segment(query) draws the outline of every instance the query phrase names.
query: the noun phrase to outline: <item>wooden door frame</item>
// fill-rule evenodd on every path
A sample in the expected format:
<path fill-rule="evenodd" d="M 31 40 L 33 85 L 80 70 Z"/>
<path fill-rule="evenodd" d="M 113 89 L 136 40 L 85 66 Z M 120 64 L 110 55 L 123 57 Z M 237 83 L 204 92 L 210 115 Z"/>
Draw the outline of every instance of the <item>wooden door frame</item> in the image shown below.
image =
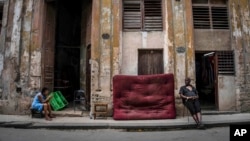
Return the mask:
<path fill-rule="evenodd" d="M 41 18 L 42 24 L 41 28 L 42 32 L 41 39 L 41 50 L 42 48 L 41 53 L 41 86 L 44 87 L 45 85 L 44 79 L 45 75 L 45 63 L 44 58 L 46 57 L 45 50 L 45 44 L 46 46 L 45 42 L 47 41 L 45 41 L 46 37 L 45 39 L 46 33 L 45 35 L 46 29 L 47 15 L 46 17 L 48 10 L 48 6 L 51 2 L 55 2 L 55 0 L 43 0 L 42 3 L 41 14 L 42 12 Z M 53 91 L 52 89 L 51 91 Z"/>

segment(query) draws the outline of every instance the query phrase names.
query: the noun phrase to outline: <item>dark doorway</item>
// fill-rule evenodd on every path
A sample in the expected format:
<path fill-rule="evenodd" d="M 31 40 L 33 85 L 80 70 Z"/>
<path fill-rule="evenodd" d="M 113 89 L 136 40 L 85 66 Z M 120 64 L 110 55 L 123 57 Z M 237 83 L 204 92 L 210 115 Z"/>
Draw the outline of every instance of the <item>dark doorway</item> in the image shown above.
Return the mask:
<path fill-rule="evenodd" d="M 74 2 L 66 0 L 57 0 L 56 3 L 57 8 L 56 29 L 56 38 L 55 49 L 54 82 L 54 90 L 60 90 L 69 102 L 73 99 L 73 91 L 80 89 L 80 58 L 81 36 L 81 22 L 82 4 L 82 0 L 74 0 Z"/>
<path fill-rule="evenodd" d="M 214 52 L 196 52 L 195 56 L 196 70 L 196 86 L 199 93 L 201 104 L 204 110 L 205 109 L 212 110 L 217 109 L 217 60 L 216 53 Z"/>
<path fill-rule="evenodd" d="M 163 67 L 163 50 L 159 49 L 142 49 L 138 51 L 138 75 L 142 75 L 157 74 L 162 74 L 164 72 Z"/>

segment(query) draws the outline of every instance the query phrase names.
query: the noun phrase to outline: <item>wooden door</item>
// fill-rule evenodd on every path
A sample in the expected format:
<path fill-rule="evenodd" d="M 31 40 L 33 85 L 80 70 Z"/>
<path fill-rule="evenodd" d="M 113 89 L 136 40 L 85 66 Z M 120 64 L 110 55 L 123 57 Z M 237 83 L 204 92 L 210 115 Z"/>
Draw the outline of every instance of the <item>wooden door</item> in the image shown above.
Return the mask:
<path fill-rule="evenodd" d="M 138 65 L 138 75 L 143 75 L 156 74 L 160 74 L 164 73 L 163 66 L 163 51 L 161 50 L 139 50 Z"/>
<path fill-rule="evenodd" d="M 56 14 L 56 10 L 54 1 L 49 3 L 46 3 L 45 18 L 44 32 L 43 43 L 44 43 L 43 46 L 43 86 L 48 88 L 51 90 L 53 90 L 54 84 L 54 59 L 55 41 L 55 30 Z"/>

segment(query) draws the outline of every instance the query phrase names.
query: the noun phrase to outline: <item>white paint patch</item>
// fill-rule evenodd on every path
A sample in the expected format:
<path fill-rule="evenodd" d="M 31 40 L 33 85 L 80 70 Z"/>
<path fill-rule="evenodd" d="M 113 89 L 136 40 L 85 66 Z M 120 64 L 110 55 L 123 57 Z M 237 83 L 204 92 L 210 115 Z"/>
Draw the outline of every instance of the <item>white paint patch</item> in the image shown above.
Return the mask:
<path fill-rule="evenodd" d="M 33 51 L 31 55 L 31 64 L 30 68 L 31 67 L 30 71 L 30 75 L 33 76 L 41 76 L 41 52 L 37 51 Z"/>
<path fill-rule="evenodd" d="M 0 74 L 2 74 L 3 68 L 4 63 L 3 65 L 4 60 L 4 57 L 1 53 L 0 55 Z"/>
<path fill-rule="evenodd" d="M 238 24 L 236 17 L 238 16 L 234 7 L 236 5 L 234 5 L 232 9 L 233 9 L 232 12 L 233 10 L 232 15 L 233 16 L 232 20 L 233 18 L 232 23 L 233 28 L 234 26 L 233 35 L 235 37 L 241 37 L 242 35 L 241 29 L 237 27 L 237 22 Z"/>
<path fill-rule="evenodd" d="M 21 19 L 23 2 L 22 0 L 18 0 L 17 2 L 16 0 L 14 11 L 13 22 L 13 26 L 11 42 L 10 51 L 10 56 L 17 56 L 18 54 L 20 43 L 20 39 L 21 23 Z"/>
<path fill-rule="evenodd" d="M 147 48 L 147 32 L 142 32 L 142 48 Z"/>

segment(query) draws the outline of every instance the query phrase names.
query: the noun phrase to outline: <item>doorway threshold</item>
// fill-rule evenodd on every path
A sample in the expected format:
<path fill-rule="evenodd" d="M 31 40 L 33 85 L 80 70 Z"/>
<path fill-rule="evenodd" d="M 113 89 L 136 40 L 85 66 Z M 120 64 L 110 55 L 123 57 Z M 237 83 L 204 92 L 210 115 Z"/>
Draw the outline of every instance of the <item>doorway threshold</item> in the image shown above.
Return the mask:
<path fill-rule="evenodd" d="M 72 103 L 70 103 L 67 108 L 66 106 L 64 109 L 57 111 L 52 111 L 53 114 L 58 117 L 88 117 L 89 115 L 89 111 L 88 111 L 82 108 L 85 108 L 79 105 L 76 106 L 75 111 L 73 106 Z"/>

